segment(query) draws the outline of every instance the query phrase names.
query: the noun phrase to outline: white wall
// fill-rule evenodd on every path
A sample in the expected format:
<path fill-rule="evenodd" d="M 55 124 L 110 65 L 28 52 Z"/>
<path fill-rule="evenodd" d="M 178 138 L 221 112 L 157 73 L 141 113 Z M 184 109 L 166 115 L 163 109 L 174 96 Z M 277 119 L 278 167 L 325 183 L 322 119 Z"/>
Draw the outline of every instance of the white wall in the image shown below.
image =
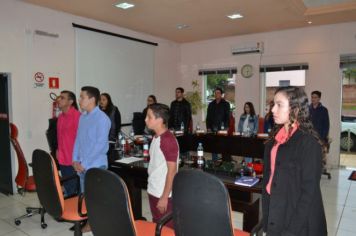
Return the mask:
<path fill-rule="evenodd" d="M 79 24 L 158 43 L 155 54 L 155 71 L 154 92 L 157 96 L 159 101 L 168 103 L 174 98 L 174 89 L 178 83 L 178 75 L 179 52 L 180 46 L 174 42 L 100 22 L 24 3 L 18 0 L 1 0 L 0 7 L 0 71 L 11 73 L 12 90 L 11 92 L 13 121 L 19 128 L 19 140 L 28 161 L 31 160 L 32 151 L 36 148 L 48 149 L 45 132 L 48 126 L 48 119 L 51 115 L 51 104 L 48 94 L 52 91 L 57 93 L 62 89 L 75 90 L 75 35 L 72 23 Z M 33 74 L 37 70 L 45 73 L 46 80 L 49 75 L 60 77 L 60 90 L 50 90 L 45 82 L 45 88 L 33 88 Z M 34 30 L 40 30 L 59 35 L 58 39 L 34 35 Z M 141 104 L 143 109 L 146 104 Z"/>
<path fill-rule="evenodd" d="M 329 110 L 331 124 L 330 135 L 332 139 L 331 149 L 328 158 L 328 164 L 332 166 L 337 166 L 339 162 L 339 148 L 341 104 L 341 75 L 339 69 L 339 60 L 340 54 L 351 53 L 356 53 L 356 22 L 349 23 L 312 27 L 240 36 L 216 39 L 192 43 L 181 44 L 181 66 L 180 70 L 182 79 L 182 84 L 188 91 L 191 86 L 191 81 L 196 79 L 200 80 L 198 73 L 198 69 L 224 67 L 234 65 L 238 68 L 237 85 L 236 90 L 236 102 L 237 106 L 236 119 L 240 116 L 245 101 L 251 101 L 255 106 L 256 111 L 259 111 L 261 83 L 258 69 L 260 65 L 286 64 L 301 63 L 305 62 L 309 64 L 309 69 L 306 76 L 306 91 L 309 95 L 312 90 L 318 90 L 322 91 L 322 102 Z M 231 56 L 231 47 L 236 47 L 247 44 L 245 42 L 258 42 L 260 41 L 264 42 L 264 53 L 261 58 L 258 54 L 251 55 Z M 241 78 L 240 71 L 243 64 L 250 64 L 254 66 L 255 72 L 252 78 L 248 79 Z"/>

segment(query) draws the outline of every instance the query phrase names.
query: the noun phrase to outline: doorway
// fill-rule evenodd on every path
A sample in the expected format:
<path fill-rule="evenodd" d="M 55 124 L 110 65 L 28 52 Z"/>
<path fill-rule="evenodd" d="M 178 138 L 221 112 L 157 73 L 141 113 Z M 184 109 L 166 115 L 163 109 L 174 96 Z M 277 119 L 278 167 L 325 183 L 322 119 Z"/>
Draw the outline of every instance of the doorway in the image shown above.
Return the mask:
<path fill-rule="evenodd" d="M 356 55 L 343 55 L 340 59 L 340 68 L 342 76 L 342 97 L 341 120 L 340 147 L 340 165 L 349 168 L 356 168 Z"/>
<path fill-rule="evenodd" d="M 8 95 L 9 81 L 8 75 L 0 72 L 0 192 L 6 194 L 13 194 L 12 175 L 12 164 L 10 147 L 9 126 L 9 99 Z"/>

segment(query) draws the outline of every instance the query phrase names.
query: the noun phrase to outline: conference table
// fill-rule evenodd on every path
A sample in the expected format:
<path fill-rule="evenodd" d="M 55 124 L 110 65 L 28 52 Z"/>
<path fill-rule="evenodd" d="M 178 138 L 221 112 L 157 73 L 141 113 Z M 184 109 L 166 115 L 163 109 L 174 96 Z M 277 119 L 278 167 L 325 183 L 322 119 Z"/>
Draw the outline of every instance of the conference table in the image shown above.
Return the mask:
<path fill-rule="evenodd" d="M 249 137 L 231 136 L 221 136 L 212 134 L 198 135 L 189 134 L 177 137 L 181 153 L 184 152 L 195 151 L 199 143 L 203 144 L 205 152 L 212 152 L 230 155 L 247 156 L 260 159 L 263 158 L 264 144 L 265 139 Z M 243 213 L 243 230 L 250 232 L 254 226 L 258 223 L 259 219 L 260 203 L 260 195 L 262 190 L 261 181 L 254 186 L 250 187 L 241 186 L 234 184 L 236 176 L 230 173 L 224 173 L 220 171 L 213 171 L 209 170 L 207 172 L 216 176 L 222 180 L 229 192 L 231 202 L 232 210 Z M 147 180 L 148 176 L 147 172 L 148 162 L 143 160 L 130 163 L 115 162 L 110 165 L 110 170 L 116 173 L 123 178 L 128 188 L 133 212 L 135 219 L 142 219 L 142 189 L 147 189 Z M 193 168 L 185 165 L 179 169 Z"/>

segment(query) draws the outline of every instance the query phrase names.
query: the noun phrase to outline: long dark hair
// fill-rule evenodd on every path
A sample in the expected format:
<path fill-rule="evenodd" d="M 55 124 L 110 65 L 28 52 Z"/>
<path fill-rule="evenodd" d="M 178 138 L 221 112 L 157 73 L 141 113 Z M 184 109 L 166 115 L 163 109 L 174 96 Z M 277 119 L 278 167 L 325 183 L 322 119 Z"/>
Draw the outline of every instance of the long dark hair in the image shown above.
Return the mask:
<path fill-rule="evenodd" d="M 252 103 L 250 102 L 246 102 L 244 105 L 244 110 L 243 114 L 246 115 L 248 114 L 246 112 L 245 109 L 246 104 L 250 109 L 250 116 L 255 116 L 256 115 L 254 107 Z"/>
<path fill-rule="evenodd" d="M 324 153 L 326 145 L 320 138 L 317 132 L 314 130 L 313 125 L 310 119 L 309 112 L 309 107 L 308 98 L 306 94 L 302 88 L 289 86 L 287 87 L 281 87 L 276 90 L 275 95 L 278 93 L 283 93 L 287 98 L 289 102 L 290 113 L 289 116 L 289 132 L 291 136 L 293 122 L 294 123 L 297 122 L 298 124 L 298 129 L 303 132 L 308 133 L 315 137 L 315 138 L 322 147 Z M 283 126 L 283 124 L 275 124 L 270 136 L 269 140 L 274 140 L 277 133 Z"/>
<path fill-rule="evenodd" d="M 99 96 L 103 96 L 106 97 L 107 101 L 108 99 L 108 103 L 106 109 L 102 108 L 104 107 L 99 106 L 101 110 L 105 112 L 108 115 L 110 115 L 114 107 L 114 103 L 113 105 L 111 97 L 108 93 L 103 93 Z"/>

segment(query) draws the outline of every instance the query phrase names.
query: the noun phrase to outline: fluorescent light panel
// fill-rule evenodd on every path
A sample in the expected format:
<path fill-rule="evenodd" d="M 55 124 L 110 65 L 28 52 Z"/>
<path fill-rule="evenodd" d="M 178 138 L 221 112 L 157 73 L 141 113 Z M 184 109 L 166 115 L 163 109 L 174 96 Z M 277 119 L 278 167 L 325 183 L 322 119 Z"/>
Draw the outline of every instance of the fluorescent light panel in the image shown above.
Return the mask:
<path fill-rule="evenodd" d="M 182 29 L 189 28 L 189 25 L 183 24 L 178 24 L 177 23 L 176 28 L 180 30 Z"/>
<path fill-rule="evenodd" d="M 133 7 L 135 6 L 135 5 L 131 3 L 123 2 L 122 3 L 118 3 L 114 5 L 118 8 L 120 8 L 125 10 Z"/>
<path fill-rule="evenodd" d="M 228 18 L 232 19 L 236 19 L 243 18 L 243 16 L 239 13 L 233 13 L 235 14 L 227 15 Z"/>

